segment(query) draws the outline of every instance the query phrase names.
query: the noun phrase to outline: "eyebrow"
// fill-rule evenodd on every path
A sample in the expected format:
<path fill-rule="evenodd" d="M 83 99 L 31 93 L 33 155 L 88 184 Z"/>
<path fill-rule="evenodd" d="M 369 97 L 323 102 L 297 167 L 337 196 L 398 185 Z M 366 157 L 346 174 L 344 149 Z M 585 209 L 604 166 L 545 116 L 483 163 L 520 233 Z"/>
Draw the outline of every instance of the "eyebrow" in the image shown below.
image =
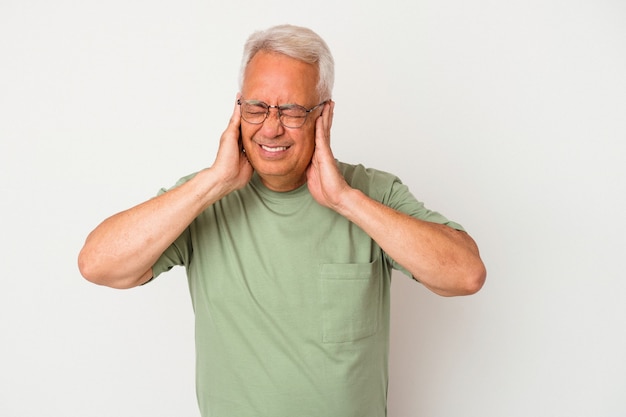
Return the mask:
<path fill-rule="evenodd" d="M 243 101 L 245 101 L 249 104 L 254 105 L 262 105 L 268 107 L 276 107 L 280 109 L 287 109 L 295 107 L 300 107 L 305 109 L 306 111 L 306 107 L 298 104 L 296 103 L 288 103 L 280 104 L 275 106 L 271 106 L 265 102 L 260 100 L 247 100 L 247 99 Z"/>
<path fill-rule="evenodd" d="M 302 108 L 306 110 L 306 107 L 295 103 L 286 103 L 284 104 L 278 105 L 278 108 L 283 109 L 287 109 L 291 108 L 298 107 Z"/>

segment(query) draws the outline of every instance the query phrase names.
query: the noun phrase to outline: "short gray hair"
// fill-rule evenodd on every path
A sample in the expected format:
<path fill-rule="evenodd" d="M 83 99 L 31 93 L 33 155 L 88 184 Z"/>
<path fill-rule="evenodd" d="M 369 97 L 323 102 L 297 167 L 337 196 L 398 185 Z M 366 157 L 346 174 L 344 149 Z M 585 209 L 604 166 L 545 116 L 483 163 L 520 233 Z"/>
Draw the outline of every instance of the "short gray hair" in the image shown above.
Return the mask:
<path fill-rule="evenodd" d="M 239 87 L 242 88 L 247 65 L 257 52 L 264 51 L 279 53 L 307 63 L 316 65 L 319 75 L 317 90 L 321 100 L 327 100 L 331 98 L 334 81 L 334 59 L 326 43 L 320 36 L 310 29 L 291 25 L 278 25 L 265 30 L 254 32 L 245 43 L 240 72 Z"/>

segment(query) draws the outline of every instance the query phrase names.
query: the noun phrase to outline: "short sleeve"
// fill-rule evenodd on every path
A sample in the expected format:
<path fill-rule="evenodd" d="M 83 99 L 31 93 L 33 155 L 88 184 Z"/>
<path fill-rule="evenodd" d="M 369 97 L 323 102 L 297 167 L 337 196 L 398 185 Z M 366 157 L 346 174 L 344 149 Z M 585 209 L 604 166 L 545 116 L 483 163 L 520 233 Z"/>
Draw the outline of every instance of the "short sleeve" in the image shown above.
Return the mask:
<path fill-rule="evenodd" d="M 153 274 L 153 278 L 155 278 L 162 273 L 170 270 L 175 266 L 183 266 L 188 264 L 190 254 L 189 233 L 189 228 L 187 228 L 163 253 L 154 264 L 152 268 Z"/>
<path fill-rule="evenodd" d="M 175 266 L 181 266 L 188 265 L 192 251 L 191 246 L 190 229 L 188 226 L 175 241 L 165 250 L 152 267 L 153 275 L 153 279 L 160 275 L 162 273 L 170 270 Z M 194 174 L 183 178 L 177 182 L 175 186 L 169 189 L 177 187 L 192 178 Z M 162 187 L 156 195 L 160 195 L 170 190 Z"/>
<path fill-rule="evenodd" d="M 442 224 L 461 231 L 465 231 L 462 225 L 448 219 L 438 212 L 427 209 L 423 202 L 417 200 L 410 191 L 407 186 L 402 183 L 397 179 L 392 182 L 387 201 L 381 201 L 386 205 L 411 216 L 425 221 Z"/>
<path fill-rule="evenodd" d="M 346 179 L 351 186 L 359 189 L 371 198 L 389 207 L 413 217 L 424 221 L 446 225 L 447 226 L 460 231 L 464 231 L 464 228 L 459 224 L 446 218 L 445 216 L 435 211 L 429 209 L 411 193 L 409 189 L 398 177 L 386 172 L 369 168 L 366 168 L 361 165 L 352 165 L 339 163 L 339 166 Z M 405 268 L 383 252 L 385 259 L 393 268 L 401 271 L 408 276 L 413 276 Z"/>

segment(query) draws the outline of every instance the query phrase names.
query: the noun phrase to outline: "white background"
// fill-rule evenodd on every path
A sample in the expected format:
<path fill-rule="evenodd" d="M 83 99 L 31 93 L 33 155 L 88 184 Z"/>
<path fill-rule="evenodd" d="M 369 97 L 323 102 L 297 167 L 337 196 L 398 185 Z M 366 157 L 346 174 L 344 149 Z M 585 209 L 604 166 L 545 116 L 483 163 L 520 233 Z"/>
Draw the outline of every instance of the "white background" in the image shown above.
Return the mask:
<path fill-rule="evenodd" d="M 194 388 L 193 315 L 182 268 L 176 269 L 147 287 L 121 292 L 92 285 L 80 278 L 75 258 L 88 232 L 105 217 L 153 196 L 160 187 L 172 185 L 179 177 L 210 165 L 233 107 L 242 44 L 251 31 L 286 22 L 312 27 L 327 40 L 336 58 L 335 117 L 332 144 L 337 158 L 397 173 L 428 206 L 463 224 L 478 242 L 488 269 L 488 282 L 476 296 L 450 299 L 436 297 L 401 274 L 394 275 L 389 400 L 390 417 L 626 416 L 626 286 L 623 268 L 626 251 L 626 150 L 626 3 L 619 0 L 541 0 L 509 1 L 419 0 L 391 2 L 318 0 L 301 2 L 165 0 L 0 0 L 0 148 L 2 231 L 0 310 L 0 416 L 83 416 L 87 417 L 198 416 Z"/>

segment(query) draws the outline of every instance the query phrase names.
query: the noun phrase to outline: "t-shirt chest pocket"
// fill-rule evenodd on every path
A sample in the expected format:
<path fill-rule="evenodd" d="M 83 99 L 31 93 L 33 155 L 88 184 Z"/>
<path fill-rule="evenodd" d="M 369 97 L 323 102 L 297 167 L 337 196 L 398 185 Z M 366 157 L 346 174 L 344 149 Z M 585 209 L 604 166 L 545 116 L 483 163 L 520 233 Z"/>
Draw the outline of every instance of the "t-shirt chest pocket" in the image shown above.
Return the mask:
<path fill-rule="evenodd" d="M 382 278 L 380 268 L 380 260 L 369 263 L 341 264 L 322 264 L 320 270 L 320 280 L 322 311 L 322 338 L 324 343 L 334 343 L 349 342 L 368 337 L 376 333 L 379 327 L 382 304 Z"/>

